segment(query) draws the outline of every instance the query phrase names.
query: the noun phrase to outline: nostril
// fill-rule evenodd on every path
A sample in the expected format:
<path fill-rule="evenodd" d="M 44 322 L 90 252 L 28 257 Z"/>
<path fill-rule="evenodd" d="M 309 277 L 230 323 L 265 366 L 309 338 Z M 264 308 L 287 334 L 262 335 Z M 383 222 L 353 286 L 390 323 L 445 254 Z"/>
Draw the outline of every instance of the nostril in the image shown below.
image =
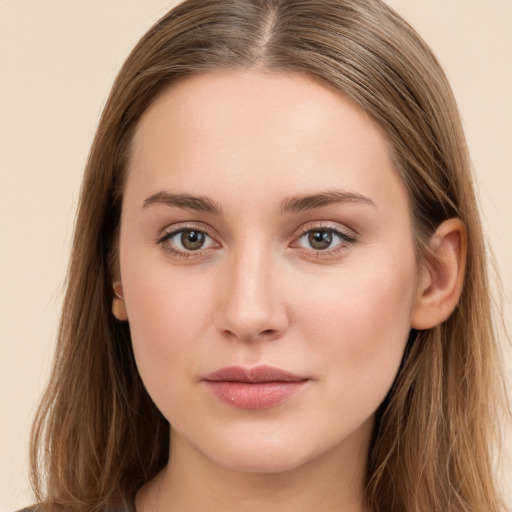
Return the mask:
<path fill-rule="evenodd" d="M 279 330 L 275 329 L 268 329 L 261 331 L 256 337 L 255 335 L 255 339 L 260 338 L 260 339 L 269 341 L 278 339 L 282 334 L 283 333 Z"/>
<path fill-rule="evenodd" d="M 249 340 L 254 340 L 260 338 L 264 339 L 275 338 L 280 335 L 280 331 L 275 329 L 267 329 L 260 332 L 256 334 L 238 334 L 228 329 L 222 331 L 223 335 L 228 338 L 237 338 Z"/>

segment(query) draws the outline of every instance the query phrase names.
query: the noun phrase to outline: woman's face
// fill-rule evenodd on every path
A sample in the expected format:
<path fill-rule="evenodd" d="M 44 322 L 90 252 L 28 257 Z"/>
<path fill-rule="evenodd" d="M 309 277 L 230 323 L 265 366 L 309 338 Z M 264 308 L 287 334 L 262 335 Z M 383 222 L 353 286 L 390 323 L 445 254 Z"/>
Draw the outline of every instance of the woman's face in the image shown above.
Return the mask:
<path fill-rule="evenodd" d="M 324 457 L 361 457 L 367 448 L 375 411 L 385 397 L 397 373 L 410 329 L 419 285 L 407 195 L 394 167 L 384 133 L 364 112 L 340 94 L 304 76 L 250 71 L 202 74 L 168 88 L 144 114 L 136 130 L 123 203 L 120 242 L 120 275 L 137 365 L 148 392 L 172 427 L 171 442 L 177 451 L 194 453 L 224 467 L 247 471 L 284 471 Z"/>

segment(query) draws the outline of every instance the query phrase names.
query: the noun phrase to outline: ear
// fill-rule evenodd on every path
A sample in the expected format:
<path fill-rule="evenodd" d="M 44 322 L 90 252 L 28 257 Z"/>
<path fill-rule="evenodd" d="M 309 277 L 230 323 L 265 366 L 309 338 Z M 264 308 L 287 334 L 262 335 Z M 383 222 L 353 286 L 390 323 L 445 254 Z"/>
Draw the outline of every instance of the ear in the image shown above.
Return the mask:
<path fill-rule="evenodd" d="M 448 318 L 455 308 L 461 295 L 465 271 L 467 244 L 465 226 L 461 220 L 456 218 L 444 221 L 436 230 L 429 243 L 430 252 L 423 267 L 415 304 L 413 309 L 411 327 L 418 330 L 428 329 L 440 324 Z"/>
<path fill-rule="evenodd" d="M 121 282 L 117 280 L 113 282 L 113 287 L 115 295 L 113 299 L 112 308 L 112 312 L 115 318 L 120 321 L 127 321 L 128 317 L 124 301 Z"/>

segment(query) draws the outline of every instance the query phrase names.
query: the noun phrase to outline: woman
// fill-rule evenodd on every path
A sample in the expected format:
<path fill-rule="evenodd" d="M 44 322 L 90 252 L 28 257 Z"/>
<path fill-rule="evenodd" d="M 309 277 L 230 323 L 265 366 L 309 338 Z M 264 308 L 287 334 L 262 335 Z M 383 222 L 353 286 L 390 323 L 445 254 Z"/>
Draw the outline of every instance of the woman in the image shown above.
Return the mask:
<path fill-rule="evenodd" d="M 42 510 L 191 510 L 498 511 L 503 509 L 492 476 L 492 444 L 502 399 L 498 354 L 490 312 L 485 256 L 465 142 L 454 99 L 441 68 L 420 37 L 386 5 L 378 1 L 308 0 L 199 0 L 185 2 L 166 15 L 143 37 L 122 68 L 103 113 L 86 169 L 54 371 L 33 428 L 33 482 Z"/>

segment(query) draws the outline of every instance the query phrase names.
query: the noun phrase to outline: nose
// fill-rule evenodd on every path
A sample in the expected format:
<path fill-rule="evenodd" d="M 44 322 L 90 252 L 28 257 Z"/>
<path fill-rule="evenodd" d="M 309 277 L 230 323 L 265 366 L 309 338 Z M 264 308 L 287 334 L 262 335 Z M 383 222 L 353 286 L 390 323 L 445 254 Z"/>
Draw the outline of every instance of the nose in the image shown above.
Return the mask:
<path fill-rule="evenodd" d="M 217 326 L 224 336 L 245 341 L 254 341 L 259 339 L 274 340 L 282 336 L 288 327 L 289 322 L 284 297 L 284 293 L 279 274 L 278 264 L 270 253 L 248 249 L 233 255 L 226 263 L 226 267 L 220 276 L 221 282 L 221 302 L 216 320 Z"/>

